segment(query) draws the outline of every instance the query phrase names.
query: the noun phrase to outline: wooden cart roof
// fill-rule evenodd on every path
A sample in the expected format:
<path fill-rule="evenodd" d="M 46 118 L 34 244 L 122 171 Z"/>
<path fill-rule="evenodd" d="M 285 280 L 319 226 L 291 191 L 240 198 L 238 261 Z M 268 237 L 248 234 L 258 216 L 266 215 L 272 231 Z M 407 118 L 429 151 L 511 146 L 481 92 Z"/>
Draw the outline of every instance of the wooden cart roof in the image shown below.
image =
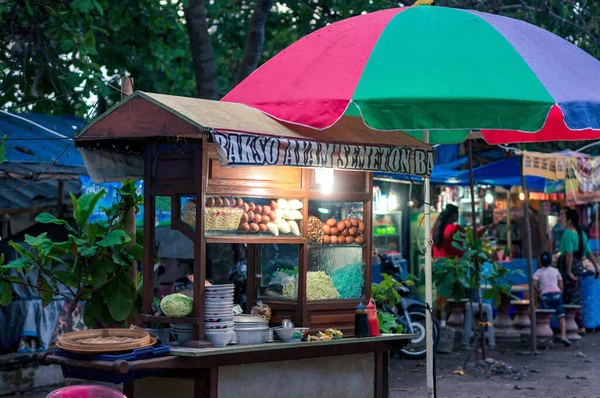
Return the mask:
<path fill-rule="evenodd" d="M 360 118 L 345 120 L 326 130 L 317 130 L 291 125 L 285 125 L 264 114 L 259 110 L 242 104 L 142 92 L 138 90 L 100 116 L 91 124 L 82 130 L 76 141 L 92 141 L 110 139 L 139 139 L 165 136 L 198 137 L 203 133 L 214 131 L 240 132 L 267 136 L 361 145 L 421 148 L 431 150 L 430 146 L 400 131 L 374 131 L 367 127 Z"/>

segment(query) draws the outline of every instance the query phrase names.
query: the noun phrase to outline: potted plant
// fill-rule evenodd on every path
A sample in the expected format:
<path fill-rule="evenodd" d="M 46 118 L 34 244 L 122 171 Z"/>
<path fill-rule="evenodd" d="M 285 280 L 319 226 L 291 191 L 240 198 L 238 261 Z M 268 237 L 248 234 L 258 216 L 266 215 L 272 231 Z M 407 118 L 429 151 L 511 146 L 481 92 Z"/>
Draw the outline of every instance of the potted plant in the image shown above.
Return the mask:
<path fill-rule="evenodd" d="M 509 278 L 513 271 L 507 270 L 497 263 L 493 256 L 493 251 L 485 239 L 476 239 L 472 228 L 468 228 L 463 232 L 459 232 L 454 235 L 453 246 L 463 252 L 462 257 L 456 257 L 439 259 L 433 264 L 432 275 L 439 296 L 447 299 L 451 298 L 456 302 L 468 299 L 472 310 L 472 293 L 483 287 L 485 288 L 484 298 L 493 299 L 496 307 L 500 304 L 502 295 L 510 295 L 512 284 Z M 451 304 L 451 317 L 447 324 L 457 327 L 459 322 L 464 320 L 463 310 L 464 304 L 455 304 Z M 455 319 L 451 319 L 454 314 Z"/>
<path fill-rule="evenodd" d="M 134 182 L 124 182 L 118 192 L 118 201 L 112 207 L 103 209 L 107 217 L 107 223 L 89 222 L 90 217 L 99 200 L 105 195 L 105 191 L 85 194 L 77 198 L 71 193 L 75 223 L 72 227 L 68 221 L 58 218 L 51 214 L 43 213 L 36 217 L 38 223 L 62 225 L 68 232 L 68 240 L 60 242 L 52 241 L 45 232 L 36 237 L 25 235 L 26 247 L 11 240 L 10 245 L 19 253 L 20 258 L 0 267 L 0 305 L 8 305 L 12 300 L 11 284 L 21 284 L 36 288 L 44 304 L 49 304 L 55 296 L 64 298 L 68 302 L 67 321 L 67 332 L 73 329 L 73 313 L 79 303 L 84 303 L 84 320 L 87 326 L 94 327 L 98 318 L 108 324 L 125 321 L 132 312 L 141 286 L 138 278 L 134 281 L 130 275 L 135 262 L 142 259 L 142 247 L 138 244 L 132 244 L 132 237 L 124 229 L 125 220 L 133 207 L 137 211 L 142 201 L 142 196 L 136 193 Z"/>

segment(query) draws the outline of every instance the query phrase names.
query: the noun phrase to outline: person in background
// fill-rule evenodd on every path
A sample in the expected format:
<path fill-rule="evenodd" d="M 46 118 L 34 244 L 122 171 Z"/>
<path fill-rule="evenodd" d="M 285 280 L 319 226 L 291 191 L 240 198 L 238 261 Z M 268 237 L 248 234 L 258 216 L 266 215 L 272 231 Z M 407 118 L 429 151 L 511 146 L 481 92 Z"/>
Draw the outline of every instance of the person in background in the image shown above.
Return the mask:
<path fill-rule="evenodd" d="M 551 231 L 551 237 L 552 243 L 551 247 L 554 253 L 559 252 L 559 245 L 562 237 L 566 229 L 566 215 L 568 208 L 562 207 L 559 212 L 559 217 L 558 221 L 554 226 Z"/>
<path fill-rule="evenodd" d="M 564 288 L 563 299 L 565 304 L 576 305 L 582 305 L 582 285 L 580 281 L 584 271 L 582 257 L 586 256 L 593 264 L 596 270 L 595 277 L 598 278 L 600 268 L 596 259 L 592 254 L 588 245 L 588 240 L 579 223 L 579 215 L 577 211 L 572 209 L 567 209 L 565 217 L 565 225 L 566 229 L 562 236 L 560 242 L 561 262 L 563 272 Z M 579 334 L 585 333 L 585 329 L 583 319 L 583 314 L 580 309 L 575 316 L 575 320 L 579 328 Z"/>
<path fill-rule="evenodd" d="M 555 268 L 550 266 L 552 262 L 552 255 L 548 252 L 543 252 L 540 257 L 540 263 L 541 267 L 534 273 L 533 278 L 536 290 L 540 298 L 540 307 L 543 309 L 553 309 L 557 312 L 555 314 L 559 323 L 562 343 L 567 347 L 572 343 L 566 338 L 566 330 L 565 311 L 563 305 L 562 290 L 563 292 L 563 281 L 559 271 Z"/>
<path fill-rule="evenodd" d="M 434 225 L 432 236 L 433 238 L 433 258 L 443 258 L 457 256 L 462 256 L 463 252 L 451 245 L 454 241 L 454 234 L 463 230 L 460 226 L 455 223 L 458 221 L 458 207 L 452 204 L 447 204 L 444 210 L 440 214 Z"/>

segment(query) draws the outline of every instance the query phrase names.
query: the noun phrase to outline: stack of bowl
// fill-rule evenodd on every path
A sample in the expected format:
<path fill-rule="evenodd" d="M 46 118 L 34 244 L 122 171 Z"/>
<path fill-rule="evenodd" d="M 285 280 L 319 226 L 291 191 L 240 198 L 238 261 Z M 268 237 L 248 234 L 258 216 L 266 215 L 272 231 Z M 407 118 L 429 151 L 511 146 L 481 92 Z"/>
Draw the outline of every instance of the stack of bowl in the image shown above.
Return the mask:
<path fill-rule="evenodd" d="M 180 344 L 182 344 L 192 340 L 193 334 L 193 325 L 189 324 L 171 324 L 171 333 Z"/>
<path fill-rule="evenodd" d="M 267 333 L 269 329 L 268 321 L 259 316 L 249 315 L 242 315 L 234 316 L 235 329 L 238 340 L 238 344 L 243 345 L 264 344 L 267 340 Z"/>
<path fill-rule="evenodd" d="M 229 284 L 225 285 L 219 285 L 205 286 L 205 331 L 206 339 L 212 343 L 216 347 L 224 347 L 231 342 L 235 335 L 232 308 L 233 310 L 234 290 L 234 285 Z"/>

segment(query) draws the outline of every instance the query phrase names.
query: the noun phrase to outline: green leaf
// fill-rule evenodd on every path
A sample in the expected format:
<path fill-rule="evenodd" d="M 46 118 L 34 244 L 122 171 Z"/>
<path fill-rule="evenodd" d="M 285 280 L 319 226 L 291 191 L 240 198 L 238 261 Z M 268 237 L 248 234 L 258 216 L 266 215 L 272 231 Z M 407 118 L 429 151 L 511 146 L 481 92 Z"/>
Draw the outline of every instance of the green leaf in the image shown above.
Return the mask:
<path fill-rule="evenodd" d="M 20 256 L 27 258 L 33 261 L 35 261 L 34 255 L 30 251 L 26 250 L 19 244 L 12 241 L 9 241 L 9 246 L 13 247 L 17 252 Z"/>
<path fill-rule="evenodd" d="M 437 293 L 440 297 L 444 298 L 448 298 L 452 296 L 454 283 L 453 281 L 443 280 L 445 281 L 443 281 L 437 285 Z"/>
<path fill-rule="evenodd" d="M 143 248 L 140 244 L 136 244 L 128 249 L 127 253 L 130 256 L 135 260 L 141 260 L 143 257 Z"/>
<path fill-rule="evenodd" d="M 101 318 L 102 311 L 101 310 L 103 304 L 101 300 L 99 300 L 100 296 L 96 296 L 96 299 L 93 295 L 90 299 L 85 302 L 83 310 L 83 315 L 84 323 L 90 328 L 95 328 L 98 318 Z"/>
<path fill-rule="evenodd" d="M 61 43 L 60 50 L 64 52 L 69 52 L 73 49 L 74 45 L 73 40 L 69 39 L 66 39 Z"/>
<path fill-rule="evenodd" d="M 97 1 L 96 0 L 92 0 L 93 3 L 95 7 L 98 11 L 101 16 L 104 15 L 104 11 L 101 4 Z"/>
<path fill-rule="evenodd" d="M 30 4 L 29 0 L 25 0 L 27 11 L 30 16 L 33 16 L 34 14 L 34 12 Z"/>
<path fill-rule="evenodd" d="M 68 75 L 66 79 L 67 84 L 72 87 L 75 88 L 80 86 L 84 79 L 82 77 L 75 73 L 72 73 Z"/>
<path fill-rule="evenodd" d="M 87 223 L 90 216 L 94 210 L 99 200 L 105 195 L 106 191 L 103 189 L 96 193 L 88 193 L 81 196 L 78 200 L 78 206 L 77 211 L 74 212 L 75 216 L 76 222 L 79 228 L 83 230 Z"/>
<path fill-rule="evenodd" d="M 91 285 L 95 287 L 99 286 L 108 280 L 108 277 L 113 273 L 115 268 L 113 263 L 109 261 L 96 261 L 90 268 Z"/>
<path fill-rule="evenodd" d="M 5 306 L 11 303 L 12 301 L 12 293 L 10 288 L 10 284 L 7 282 L 0 282 L 0 305 Z"/>
<path fill-rule="evenodd" d="M 76 215 L 79 209 L 79 205 L 78 200 L 75 195 L 71 192 L 69 194 L 71 198 L 73 209 L 73 214 Z"/>
<path fill-rule="evenodd" d="M 102 289 L 104 298 L 106 299 L 106 303 L 112 317 L 118 322 L 125 320 L 130 314 L 133 308 L 133 293 L 135 292 L 135 288 L 132 283 L 127 274 L 124 273 L 109 283 Z"/>
<path fill-rule="evenodd" d="M 40 275 L 38 278 L 38 282 L 37 287 L 45 290 L 38 290 L 38 294 L 39 294 L 42 300 L 43 306 L 47 306 L 52 302 L 54 294 L 53 292 L 54 288 L 48 282 L 45 277 Z"/>
<path fill-rule="evenodd" d="M 3 163 L 5 159 L 5 145 L 7 137 L 5 134 L 0 141 L 0 163 Z"/>
<path fill-rule="evenodd" d="M 115 263 L 127 268 L 129 268 L 131 264 L 129 263 L 122 253 L 118 250 L 116 250 L 113 254 L 112 258 Z"/>
<path fill-rule="evenodd" d="M 12 261 L 7 264 L 0 266 L 0 269 L 21 269 L 31 264 L 29 259 L 25 257 L 21 257 Z"/>
<path fill-rule="evenodd" d="M 85 36 L 83 41 L 82 44 L 87 51 L 94 55 L 96 55 L 96 40 L 92 30 L 90 29 Z"/>
<path fill-rule="evenodd" d="M 107 234 L 104 238 L 96 243 L 98 246 L 105 247 L 111 247 L 126 243 L 130 241 L 130 237 L 125 231 L 121 230 L 113 230 Z"/>
<path fill-rule="evenodd" d="M 48 213 L 42 213 L 36 217 L 35 221 L 39 223 L 46 224 L 64 225 L 69 231 L 74 232 L 76 231 L 69 225 L 67 221 L 56 218 L 55 216 Z"/>
<path fill-rule="evenodd" d="M 78 251 L 82 257 L 89 258 L 95 256 L 98 251 L 98 247 L 96 246 L 88 247 L 84 246 L 78 247 Z"/>
<path fill-rule="evenodd" d="M 88 13 L 92 10 L 94 6 L 92 2 L 92 0 L 76 0 L 71 3 L 71 8 L 87 14 Z"/>
<path fill-rule="evenodd" d="M 31 246 L 33 247 L 37 247 L 41 245 L 41 244 L 50 240 L 47 237 L 47 233 L 45 232 L 35 237 L 33 237 L 29 235 L 25 234 L 25 242 Z"/>

